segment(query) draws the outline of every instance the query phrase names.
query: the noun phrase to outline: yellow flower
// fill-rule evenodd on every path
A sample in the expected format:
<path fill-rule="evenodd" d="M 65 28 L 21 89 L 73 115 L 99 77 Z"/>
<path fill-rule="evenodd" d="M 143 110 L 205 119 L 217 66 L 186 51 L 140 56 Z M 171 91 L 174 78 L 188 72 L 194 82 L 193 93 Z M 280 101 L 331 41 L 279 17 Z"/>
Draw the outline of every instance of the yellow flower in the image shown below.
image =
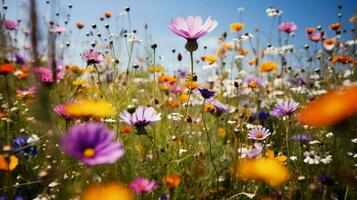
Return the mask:
<path fill-rule="evenodd" d="M 204 109 L 206 112 L 210 112 L 214 110 L 215 108 L 215 106 L 214 105 L 209 103 L 205 103 L 204 108 Z"/>
<path fill-rule="evenodd" d="M 133 199 L 133 195 L 130 189 L 128 189 L 126 185 L 117 183 L 108 183 L 104 184 L 100 184 L 102 185 L 95 184 L 91 185 L 85 189 L 81 196 L 81 200 L 96 200 L 100 199 L 107 200 L 131 200 Z"/>
<path fill-rule="evenodd" d="M 239 176 L 245 179 L 255 180 L 259 181 L 263 181 L 269 184 L 274 187 L 278 187 L 283 183 L 289 179 L 290 174 L 288 170 L 282 163 L 275 159 L 263 157 L 262 158 L 256 159 L 248 159 L 242 160 L 239 166 L 238 167 L 237 172 L 238 176 Z"/>
<path fill-rule="evenodd" d="M 159 72 L 163 72 L 164 70 L 164 68 L 160 66 L 149 66 L 147 69 L 149 73 Z"/>
<path fill-rule="evenodd" d="M 219 128 L 217 131 L 217 135 L 221 137 L 225 137 L 226 136 L 226 132 L 224 128 Z"/>
<path fill-rule="evenodd" d="M 91 67 L 88 67 L 88 68 L 84 70 L 84 72 L 89 73 L 95 73 L 96 72 L 95 68 Z"/>
<path fill-rule="evenodd" d="M 265 156 L 269 158 L 274 159 L 274 158 L 280 162 L 285 162 L 287 159 L 288 158 L 284 155 L 279 155 L 275 157 L 275 154 L 273 150 L 267 150 L 267 151 L 265 155 Z"/>
<path fill-rule="evenodd" d="M 266 62 L 262 62 L 260 65 L 260 71 L 263 72 L 269 72 L 274 71 L 276 70 L 278 65 L 273 61 L 264 61 Z"/>
<path fill-rule="evenodd" d="M 78 80 L 74 80 L 72 83 L 73 85 L 78 86 L 83 86 L 87 81 L 84 79 L 76 79 Z"/>
<path fill-rule="evenodd" d="M 197 82 L 191 81 L 187 81 L 189 82 L 185 82 L 184 85 L 185 88 L 190 88 L 190 86 L 193 91 L 195 89 L 199 86 Z"/>
<path fill-rule="evenodd" d="M 208 63 L 210 65 L 214 64 L 218 59 L 217 56 L 211 55 L 205 55 L 201 57 L 201 60 Z"/>
<path fill-rule="evenodd" d="M 244 29 L 245 25 L 243 23 L 237 22 L 238 23 L 234 23 L 230 24 L 231 31 L 234 32 L 238 32 Z"/>
<path fill-rule="evenodd" d="M 111 105 L 107 102 L 102 100 L 82 100 L 84 101 L 75 102 L 65 105 L 65 111 L 70 115 L 77 117 L 100 117 L 111 116 L 115 114 L 115 112 Z"/>
<path fill-rule="evenodd" d="M 18 158 L 14 155 L 12 155 L 8 158 L 10 159 L 8 161 L 4 155 L 0 155 L 0 170 L 6 171 L 10 171 L 14 170 L 17 166 L 19 162 Z"/>

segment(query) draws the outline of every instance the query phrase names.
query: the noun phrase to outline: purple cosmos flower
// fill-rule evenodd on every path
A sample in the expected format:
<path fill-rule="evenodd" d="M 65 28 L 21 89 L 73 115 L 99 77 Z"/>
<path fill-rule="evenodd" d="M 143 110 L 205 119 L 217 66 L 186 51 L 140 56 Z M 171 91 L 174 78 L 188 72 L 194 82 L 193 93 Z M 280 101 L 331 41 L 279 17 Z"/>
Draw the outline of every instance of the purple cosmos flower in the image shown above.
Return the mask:
<path fill-rule="evenodd" d="M 53 77 L 52 70 L 46 67 L 37 67 L 32 70 L 37 74 L 38 79 L 43 83 L 53 83 Z M 56 81 L 62 79 L 64 76 L 64 72 L 58 71 L 60 72 L 56 72 Z"/>
<path fill-rule="evenodd" d="M 123 121 L 124 120 L 127 124 L 137 127 L 135 128 L 142 128 L 148 125 L 154 124 L 155 123 L 160 120 L 161 120 L 161 114 L 156 112 L 154 108 L 145 106 L 139 106 L 135 111 L 131 111 L 130 108 L 128 113 L 128 110 L 121 112 L 119 115 Z"/>
<path fill-rule="evenodd" d="M 87 65 L 95 64 L 99 64 L 100 63 L 104 60 L 104 55 L 103 57 L 102 53 L 95 51 L 97 50 L 91 49 L 89 49 L 87 50 L 81 54 L 82 58 L 87 62 Z"/>
<path fill-rule="evenodd" d="M 277 103 L 271 113 L 274 116 L 280 117 L 285 116 L 291 115 L 292 113 L 298 109 L 299 103 L 296 102 L 292 100 L 288 100 L 290 101 L 282 101 Z"/>
<path fill-rule="evenodd" d="M 297 135 L 293 135 L 291 138 L 292 141 L 297 142 L 308 142 L 312 140 L 312 137 L 310 135 L 304 134 L 295 134 Z"/>
<path fill-rule="evenodd" d="M 245 82 L 249 88 L 255 88 L 262 87 L 262 84 L 259 78 L 255 77 L 249 77 L 247 78 L 246 78 Z"/>
<path fill-rule="evenodd" d="M 17 30 L 19 26 L 19 24 L 14 21 L 10 20 L 5 20 L 4 25 L 5 23 L 5 28 L 9 30 Z"/>
<path fill-rule="evenodd" d="M 214 96 L 215 96 L 215 92 L 213 91 L 208 90 L 206 89 L 198 88 L 198 89 L 201 94 L 201 95 L 204 99 L 208 99 Z"/>
<path fill-rule="evenodd" d="M 155 180 L 150 181 L 150 180 L 141 177 L 137 177 L 136 179 L 128 184 L 129 187 L 133 189 L 135 193 L 139 193 L 139 194 L 143 193 L 147 193 L 153 191 L 157 186 L 157 184 Z"/>
<path fill-rule="evenodd" d="M 297 25 L 293 22 L 287 22 L 285 23 L 281 23 L 278 27 L 280 31 L 285 31 L 283 32 L 289 33 L 293 32 L 297 29 Z"/>
<path fill-rule="evenodd" d="M 228 111 L 228 107 L 226 105 L 215 99 L 208 99 L 206 102 L 211 104 L 214 105 L 215 109 L 217 113 L 224 113 Z"/>
<path fill-rule="evenodd" d="M 208 17 L 206 21 L 202 24 L 202 18 L 199 16 L 193 17 L 195 16 L 190 16 L 185 19 L 181 17 L 178 17 L 172 20 L 170 24 L 168 26 L 169 29 L 179 36 L 189 40 L 195 40 L 205 35 L 215 29 L 218 24 L 217 21 L 213 20 L 212 21 L 210 17 Z"/>
<path fill-rule="evenodd" d="M 259 127 L 261 128 L 253 128 L 248 134 L 248 138 L 250 139 L 259 140 L 263 140 L 265 139 L 271 134 L 269 129 L 268 129 L 264 127 Z"/>
<path fill-rule="evenodd" d="M 16 53 L 15 54 L 16 63 L 22 66 L 23 65 L 25 65 L 26 61 L 24 57 L 19 53 L 18 52 Z"/>
<path fill-rule="evenodd" d="M 85 164 L 90 166 L 102 164 L 108 164 L 115 163 L 118 159 L 124 155 L 124 150 L 121 143 L 113 140 L 116 134 L 115 132 L 108 129 L 104 124 L 98 123 L 89 122 L 84 124 L 73 126 L 66 135 L 62 138 L 61 145 L 61 149 L 65 152 L 74 157 L 81 160 Z"/>

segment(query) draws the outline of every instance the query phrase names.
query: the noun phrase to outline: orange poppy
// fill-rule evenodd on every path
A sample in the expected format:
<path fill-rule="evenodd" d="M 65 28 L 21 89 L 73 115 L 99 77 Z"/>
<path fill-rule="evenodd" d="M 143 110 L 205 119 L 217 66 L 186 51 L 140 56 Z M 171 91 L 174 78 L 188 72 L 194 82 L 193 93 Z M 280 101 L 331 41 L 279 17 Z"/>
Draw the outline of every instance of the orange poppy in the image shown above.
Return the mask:
<path fill-rule="evenodd" d="M 179 183 L 180 185 L 181 179 L 178 175 L 174 174 L 170 174 L 164 177 L 164 182 L 168 187 L 173 189 L 174 188 L 178 187 Z"/>
<path fill-rule="evenodd" d="M 3 75 L 13 72 L 13 71 L 15 68 L 13 65 L 9 64 L 4 64 L 0 66 L 0 74 L 4 74 Z"/>
<path fill-rule="evenodd" d="M 310 27 L 306 28 L 306 33 L 310 35 L 311 34 L 315 32 L 315 29 Z"/>
<path fill-rule="evenodd" d="M 329 27 L 330 30 L 336 31 L 340 30 L 341 26 L 341 23 L 339 22 L 335 22 L 337 23 L 330 24 Z"/>
<path fill-rule="evenodd" d="M 331 91 L 315 100 L 308 103 L 306 107 L 301 109 L 298 113 L 298 119 L 301 123 L 312 126 L 324 126 L 333 125 L 342 121 L 356 114 L 357 112 L 357 84 L 337 90 Z"/>

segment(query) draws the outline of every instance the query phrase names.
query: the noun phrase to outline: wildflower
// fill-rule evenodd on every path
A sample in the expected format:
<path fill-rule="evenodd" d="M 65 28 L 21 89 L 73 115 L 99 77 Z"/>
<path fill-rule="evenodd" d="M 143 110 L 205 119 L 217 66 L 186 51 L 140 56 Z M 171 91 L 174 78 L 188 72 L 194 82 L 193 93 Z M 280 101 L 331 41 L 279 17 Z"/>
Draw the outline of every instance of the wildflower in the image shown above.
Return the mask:
<path fill-rule="evenodd" d="M 304 152 L 305 160 L 304 158 L 303 162 L 311 165 L 315 164 L 319 164 L 320 162 L 320 158 L 321 160 L 320 156 L 316 155 L 314 151 L 306 151 Z"/>
<path fill-rule="evenodd" d="M 327 51 L 331 51 L 335 46 L 336 42 L 337 43 L 336 39 L 332 38 L 328 39 L 325 39 L 323 42 L 323 46 Z"/>
<path fill-rule="evenodd" d="M 215 96 L 215 92 L 213 91 L 208 90 L 206 89 L 198 88 L 198 89 L 201 94 L 201 95 L 204 99 L 208 99 L 214 96 Z"/>
<path fill-rule="evenodd" d="M 219 128 L 217 131 L 217 135 L 221 137 L 225 137 L 226 136 L 226 132 L 224 128 Z"/>
<path fill-rule="evenodd" d="M 14 170 L 17 166 L 19 162 L 19 159 L 14 155 L 12 155 L 8 156 L 8 157 L 2 154 L 0 154 L 0 170 L 5 171 L 10 171 Z"/>
<path fill-rule="evenodd" d="M 133 128 L 130 126 L 127 125 L 121 128 L 121 132 L 128 134 L 130 134 L 132 132 Z"/>
<path fill-rule="evenodd" d="M 28 141 L 29 137 L 25 136 L 20 136 L 15 138 L 14 138 L 12 142 L 12 145 L 14 149 L 14 153 L 17 155 L 21 155 L 22 156 L 26 159 L 27 159 L 31 156 L 33 156 L 37 155 L 37 151 L 38 153 L 36 146 L 32 145 Z"/>
<path fill-rule="evenodd" d="M 149 73 L 162 72 L 164 71 L 164 68 L 160 66 L 149 66 L 147 69 L 147 70 Z"/>
<path fill-rule="evenodd" d="M 210 65 L 214 64 L 217 60 L 218 58 L 216 56 L 208 55 L 203 55 L 205 56 L 201 56 L 201 60 L 208 63 Z"/>
<path fill-rule="evenodd" d="M 311 141 L 312 139 L 313 138 L 309 135 L 305 134 L 295 134 L 297 135 L 293 135 L 291 138 L 292 141 L 297 142 L 301 142 L 306 143 Z"/>
<path fill-rule="evenodd" d="M 171 113 L 166 117 L 169 119 L 175 121 L 180 121 L 183 117 L 184 116 L 178 113 Z"/>
<path fill-rule="evenodd" d="M 150 181 L 150 180 L 141 177 L 137 177 L 136 179 L 128 184 L 129 187 L 133 189 L 135 193 L 140 193 L 138 194 L 144 193 L 148 193 L 154 191 L 157 186 L 157 184 L 155 180 Z"/>
<path fill-rule="evenodd" d="M 259 78 L 255 77 L 247 77 L 245 81 L 246 83 L 249 88 L 254 88 L 252 89 L 262 87 L 262 84 Z"/>
<path fill-rule="evenodd" d="M 357 64 L 355 60 L 353 60 L 353 58 L 347 55 L 335 55 L 334 57 L 333 55 L 331 62 L 334 64 L 338 63 L 347 64 Z"/>
<path fill-rule="evenodd" d="M 96 64 L 97 64 L 101 63 L 104 59 L 104 57 L 102 53 L 95 51 L 97 50 L 91 49 L 86 50 L 84 53 L 81 54 L 81 55 L 83 59 L 87 62 L 87 65 Z"/>
<path fill-rule="evenodd" d="M 184 83 L 184 87 L 187 88 L 191 88 L 193 90 L 197 88 L 199 87 L 197 86 L 199 86 L 197 82 L 193 81 L 188 81 Z"/>
<path fill-rule="evenodd" d="M 275 157 L 275 155 L 274 151 L 269 149 L 269 151 L 268 149 L 265 155 L 267 158 L 274 159 L 274 158 L 280 162 L 283 162 L 287 160 L 287 157 L 284 155 L 279 155 Z"/>
<path fill-rule="evenodd" d="M 102 164 L 110 164 L 115 163 L 118 159 L 124 155 L 124 150 L 120 142 L 114 141 L 116 133 L 113 131 L 108 129 L 104 124 L 98 123 L 89 122 L 84 124 L 78 125 L 73 126 L 65 136 L 63 136 L 61 143 L 61 149 L 65 152 L 74 157 L 81 160 L 84 163 L 89 166 L 97 165 Z"/>
<path fill-rule="evenodd" d="M 161 114 L 156 112 L 154 108 L 145 106 L 140 106 L 134 110 L 126 110 L 120 113 L 118 116 L 128 124 L 137 128 L 140 129 L 144 128 L 145 126 L 153 124 L 160 120 L 161 120 Z"/>
<path fill-rule="evenodd" d="M 76 26 L 78 29 L 83 29 L 84 28 L 84 24 L 79 22 L 78 23 L 77 21 Z"/>
<path fill-rule="evenodd" d="M 353 85 L 337 90 L 331 91 L 315 100 L 308 103 L 306 107 L 300 110 L 298 114 L 298 119 L 301 123 L 312 126 L 326 126 L 335 124 L 340 122 L 352 116 L 357 113 L 357 107 L 355 102 L 357 101 L 357 85 Z"/>
<path fill-rule="evenodd" d="M 118 183 L 106 183 L 104 184 L 93 184 L 87 187 L 83 192 L 81 196 L 81 200 L 96 200 L 100 199 L 107 200 L 134 200 L 132 192 L 128 189 L 126 185 Z"/>
<path fill-rule="evenodd" d="M 112 116 L 116 113 L 115 112 L 111 105 L 107 102 L 103 100 L 83 100 L 81 101 L 73 102 L 65 104 L 65 112 L 72 116 L 77 117 L 101 117 Z"/>
<path fill-rule="evenodd" d="M 172 173 L 173 174 L 166 175 L 164 178 L 164 183 L 171 189 L 177 188 L 181 182 L 181 178 L 176 174 Z"/>
<path fill-rule="evenodd" d="M 266 9 L 266 14 L 270 17 L 280 16 L 283 12 L 284 11 L 274 8 L 270 7 Z"/>
<path fill-rule="evenodd" d="M 63 104 L 59 104 L 55 106 L 53 110 L 54 110 L 57 115 L 67 120 L 75 119 L 74 118 L 74 117 L 67 113 L 65 109 L 65 106 Z"/>
<path fill-rule="evenodd" d="M 260 128 L 253 128 L 248 134 L 248 138 L 250 139 L 259 140 L 263 140 L 265 139 L 271 134 L 269 129 L 268 129 L 264 127 Z"/>
<path fill-rule="evenodd" d="M 308 37 L 312 42 L 317 42 L 321 40 L 322 38 L 322 34 L 319 32 L 315 32 L 317 33 L 309 34 Z"/>
<path fill-rule="evenodd" d="M 277 103 L 271 113 L 271 115 L 279 117 L 285 116 L 289 116 L 291 115 L 298 109 L 299 103 L 298 103 L 293 100 L 288 100 L 290 101 L 281 101 Z"/>
<path fill-rule="evenodd" d="M 206 102 L 213 105 L 215 109 L 216 114 L 219 114 L 224 113 L 228 111 L 228 107 L 224 104 L 217 100 L 213 99 L 208 99 Z"/>
<path fill-rule="evenodd" d="M 14 21 L 10 20 L 5 20 L 4 22 L 5 28 L 12 31 L 13 30 L 17 30 L 19 28 L 19 24 Z"/>
<path fill-rule="evenodd" d="M 14 71 L 13 70 L 16 68 L 12 65 L 10 64 L 4 64 L 0 65 L 0 75 L 5 75 L 10 73 Z"/>
<path fill-rule="evenodd" d="M 341 27 L 341 23 L 339 22 L 337 22 L 329 25 L 329 29 L 335 31 L 339 31 Z"/>
<path fill-rule="evenodd" d="M 234 32 L 238 32 L 244 29 L 245 25 L 243 23 L 237 22 L 238 23 L 234 23 L 230 24 L 231 31 Z"/>
<path fill-rule="evenodd" d="M 237 175 L 245 179 L 250 179 L 267 182 L 268 183 L 272 186 L 274 187 L 278 187 L 283 183 L 288 180 L 290 175 L 288 170 L 282 163 L 275 159 L 263 157 L 262 158 L 254 159 L 244 159 L 239 165 L 237 169 Z"/>
<path fill-rule="evenodd" d="M 47 84 L 49 83 L 53 83 L 53 77 L 52 70 L 46 67 L 37 67 L 33 69 L 34 73 L 36 74 L 38 79 L 43 83 Z M 56 72 L 56 81 L 62 79 L 64 77 L 64 73 L 60 71 L 58 72 Z"/>
<path fill-rule="evenodd" d="M 326 157 L 322 158 L 321 157 L 321 162 L 324 164 L 329 164 L 332 160 L 332 155 L 327 155 Z"/>
<path fill-rule="evenodd" d="M 187 39 L 187 42 L 185 46 L 186 49 L 191 52 L 192 52 L 198 49 L 197 39 L 207 34 L 216 28 L 217 24 L 218 24 L 215 20 L 211 20 L 209 16 L 206 21 L 202 24 L 202 19 L 200 16 L 192 17 L 194 16 L 190 16 L 185 19 L 181 17 L 178 17 L 172 20 L 170 24 L 168 26 L 169 29 L 177 35 L 186 39 Z"/>
<path fill-rule="evenodd" d="M 297 25 L 293 22 L 287 22 L 285 23 L 281 23 L 278 27 L 280 31 L 283 31 L 287 33 L 291 33 L 296 31 L 297 27 Z"/>
<path fill-rule="evenodd" d="M 260 71 L 263 72 L 269 72 L 274 71 L 276 70 L 278 65 L 273 61 L 264 61 L 266 62 L 262 62 L 260 65 Z"/>
<path fill-rule="evenodd" d="M 310 27 L 309 28 L 305 28 L 307 29 L 305 30 L 308 35 L 310 35 L 315 32 L 315 29 Z"/>
<path fill-rule="evenodd" d="M 50 29 L 49 31 L 53 33 L 62 33 L 66 31 L 67 29 L 65 27 L 61 27 L 57 26 L 57 27 Z"/>
<path fill-rule="evenodd" d="M 35 86 L 31 86 L 33 87 L 29 87 L 28 89 L 17 89 L 16 92 L 16 96 L 20 99 L 21 99 L 28 96 L 33 97 L 35 93 L 36 94 L 37 92 L 37 88 Z"/>
<path fill-rule="evenodd" d="M 112 15 L 112 13 L 108 11 L 107 10 L 104 14 L 104 15 L 106 18 L 110 18 Z"/>

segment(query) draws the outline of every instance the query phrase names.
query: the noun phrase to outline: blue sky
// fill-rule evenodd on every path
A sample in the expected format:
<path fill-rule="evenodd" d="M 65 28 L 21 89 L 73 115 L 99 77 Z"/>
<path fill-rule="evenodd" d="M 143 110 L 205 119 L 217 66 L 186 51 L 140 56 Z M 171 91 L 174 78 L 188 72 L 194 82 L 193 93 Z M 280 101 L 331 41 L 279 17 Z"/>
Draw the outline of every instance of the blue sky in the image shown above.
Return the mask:
<path fill-rule="evenodd" d="M 67 4 L 73 4 L 72 15 L 72 22 L 68 25 L 73 27 L 75 22 L 80 21 L 87 25 L 87 29 L 89 29 L 89 24 L 96 23 L 100 26 L 98 18 L 106 11 L 110 11 L 116 16 L 128 5 L 131 9 L 131 18 L 133 28 L 138 30 L 141 37 L 145 22 L 149 24 L 149 30 L 153 37 L 153 41 L 158 44 L 158 54 L 163 56 L 162 64 L 170 65 L 172 60 L 171 49 L 176 49 L 180 52 L 184 52 L 184 48 L 185 40 L 177 36 L 167 29 L 167 25 L 171 19 L 180 16 L 198 15 L 205 18 L 209 16 L 218 21 L 219 25 L 212 33 L 199 40 L 200 47 L 207 45 L 209 46 L 208 53 L 215 52 L 214 46 L 216 38 L 224 31 L 229 31 L 229 25 L 230 23 L 239 21 L 237 7 L 245 7 L 242 20 L 246 25 L 244 32 L 252 32 L 257 27 L 266 32 L 270 29 L 272 18 L 268 17 L 265 12 L 266 8 L 272 7 L 284 10 L 282 21 L 293 21 L 299 26 L 295 37 L 292 42 L 295 46 L 300 47 L 304 45 L 307 41 L 304 31 L 306 27 L 321 25 L 327 28 L 328 24 L 336 22 L 338 11 L 336 7 L 339 2 L 343 4 L 343 13 L 342 22 L 345 27 L 349 27 L 348 19 L 353 15 L 356 4 L 356 0 L 61 0 L 57 0 L 56 7 L 63 15 L 68 12 Z M 28 13 L 18 9 L 17 3 L 25 0 L 5 0 L 9 7 L 9 11 L 8 16 L 14 18 L 17 14 L 20 18 L 24 18 L 23 14 Z M 38 0 L 40 4 L 39 7 L 42 13 L 45 9 L 45 0 Z M 127 26 L 127 19 L 124 17 L 120 22 L 119 26 Z M 114 26 L 114 17 L 109 23 Z M 81 37 L 85 37 L 83 33 Z"/>

